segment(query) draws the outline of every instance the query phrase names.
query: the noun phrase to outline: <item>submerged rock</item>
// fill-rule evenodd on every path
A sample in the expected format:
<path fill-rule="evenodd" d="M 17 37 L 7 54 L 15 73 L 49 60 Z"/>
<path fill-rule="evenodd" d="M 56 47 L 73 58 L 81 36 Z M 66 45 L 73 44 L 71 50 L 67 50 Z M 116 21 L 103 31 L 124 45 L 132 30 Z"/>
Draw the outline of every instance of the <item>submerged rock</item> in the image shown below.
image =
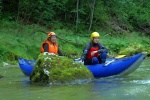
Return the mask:
<path fill-rule="evenodd" d="M 45 53 L 40 54 L 34 66 L 34 69 L 30 77 L 31 83 L 40 83 L 45 84 L 49 83 L 53 84 L 62 83 L 72 82 L 81 79 L 82 80 L 88 79 L 92 79 L 93 77 L 92 73 L 82 64 L 75 62 L 71 59 L 68 58 L 64 56 L 60 56 L 45 52 Z"/>

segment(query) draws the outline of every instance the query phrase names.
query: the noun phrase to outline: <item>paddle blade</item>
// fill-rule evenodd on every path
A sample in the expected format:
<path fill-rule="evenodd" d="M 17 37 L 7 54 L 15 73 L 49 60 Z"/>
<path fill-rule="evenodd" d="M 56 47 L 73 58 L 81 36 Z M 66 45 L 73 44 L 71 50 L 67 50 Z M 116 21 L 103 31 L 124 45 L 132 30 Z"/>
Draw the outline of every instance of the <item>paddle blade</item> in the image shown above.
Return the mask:
<path fill-rule="evenodd" d="M 119 55 L 114 58 L 122 58 L 126 56 L 127 55 Z"/>

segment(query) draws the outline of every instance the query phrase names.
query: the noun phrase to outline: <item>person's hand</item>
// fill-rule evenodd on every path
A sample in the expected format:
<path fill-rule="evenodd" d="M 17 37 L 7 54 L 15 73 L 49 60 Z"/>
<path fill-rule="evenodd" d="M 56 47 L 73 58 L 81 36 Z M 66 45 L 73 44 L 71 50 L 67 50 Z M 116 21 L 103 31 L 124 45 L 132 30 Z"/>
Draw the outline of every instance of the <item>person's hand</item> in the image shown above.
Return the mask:
<path fill-rule="evenodd" d="M 95 56 L 93 55 L 99 51 L 92 51 L 91 54 L 91 56 Z"/>

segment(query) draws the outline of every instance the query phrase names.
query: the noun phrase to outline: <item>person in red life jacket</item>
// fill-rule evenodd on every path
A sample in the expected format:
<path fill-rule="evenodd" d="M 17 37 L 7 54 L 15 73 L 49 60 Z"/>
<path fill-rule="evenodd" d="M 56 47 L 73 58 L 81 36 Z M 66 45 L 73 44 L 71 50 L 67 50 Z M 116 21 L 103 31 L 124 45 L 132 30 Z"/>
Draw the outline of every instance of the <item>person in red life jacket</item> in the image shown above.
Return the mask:
<path fill-rule="evenodd" d="M 52 53 L 56 54 L 60 56 L 64 56 L 63 55 L 58 46 L 58 44 L 56 40 L 56 34 L 54 32 L 50 32 L 49 34 L 48 32 L 48 37 L 42 44 L 40 51 L 41 53 L 46 52 Z"/>
<path fill-rule="evenodd" d="M 81 57 L 82 61 L 84 61 L 84 65 L 89 65 L 98 64 L 105 63 L 107 57 L 107 53 L 108 51 L 103 45 L 99 43 L 99 40 L 100 36 L 98 32 L 93 32 L 91 35 L 91 39 L 90 43 L 87 44 L 83 51 L 83 53 Z"/>

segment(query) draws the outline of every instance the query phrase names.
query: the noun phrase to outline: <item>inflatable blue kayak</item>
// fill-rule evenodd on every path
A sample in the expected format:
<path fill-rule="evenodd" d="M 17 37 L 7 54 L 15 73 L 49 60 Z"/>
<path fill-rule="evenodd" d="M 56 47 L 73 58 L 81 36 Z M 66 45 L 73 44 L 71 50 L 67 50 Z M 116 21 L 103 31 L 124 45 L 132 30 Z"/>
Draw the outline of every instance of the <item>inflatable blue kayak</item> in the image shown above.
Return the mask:
<path fill-rule="evenodd" d="M 140 53 L 133 56 L 122 58 L 114 58 L 110 60 L 107 60 L 105 64 L 100 64 L 90 65 L 86 65 L 87 67 L 92 73 L 95 78 L 103 77 L 114 76 L 123 76 L 131 73 L 136 70 L 145 58 L 146 57 L 146 53 L 142 52 L 144 53 Z M 34 67 L 35 60 L 28 60 L 23 58 L 19 58 L 18 60 L 20 68 L 25 75 L 30 76 L 30 74 L 31 74 Z"/>

